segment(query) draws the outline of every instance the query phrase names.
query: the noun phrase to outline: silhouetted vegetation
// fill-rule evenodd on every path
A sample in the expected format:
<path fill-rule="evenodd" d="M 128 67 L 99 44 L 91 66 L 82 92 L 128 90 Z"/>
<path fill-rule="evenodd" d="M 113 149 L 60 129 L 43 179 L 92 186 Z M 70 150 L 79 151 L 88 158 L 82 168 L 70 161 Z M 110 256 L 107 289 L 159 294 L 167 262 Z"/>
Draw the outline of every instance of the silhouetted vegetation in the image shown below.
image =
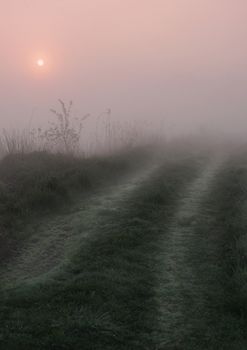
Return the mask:
<path fill-rule="evenodd" d="M 72 111 L 72 102 L 71 100 L 68 106 L 59 98 L 59 102 L 61 106 L 61 112 L 51 108 L 51 111 L 57 118 L 55 122 L 50 122 L 50 127 L 41 133 L 41 137 L 44 141 L 46 146 L 49 148 L 62 151 L 68 154 L 73 154 L 79 151 L 81 134 L 84 121 L 90 116 L 88 114 L 80 118 L 73 116 Z"/>
<path fill-rule="evenodd" d="M 54 153 L 61 153 L 89 157 L 97 155 L 107 155 L 112 154 L 123 149 L 137 147 L 159 141 L 163 142 L 163 134 L 164 130 L 153 130 L 151 124 L 145 123 L 141 124 L 134 120 L 131 122 L 122 122 L 112 119 L 112 112 L 109 108 L 95 117 L 88 114 L 81 117 L 74 113 L 72 100 L 67 104 L 59 98 L 60 110 L 54 109 L 49 109 L 55 119 L 50 120 L 48 125 L 40 127 L 37 126 L 11 130 L 3 129 L 0 135 L 0 158 L 7 154 L 23 154 L 38 151 L 46 151 Z M 86 121 L 89 118 L 91 122 L 90 128 Z"/>

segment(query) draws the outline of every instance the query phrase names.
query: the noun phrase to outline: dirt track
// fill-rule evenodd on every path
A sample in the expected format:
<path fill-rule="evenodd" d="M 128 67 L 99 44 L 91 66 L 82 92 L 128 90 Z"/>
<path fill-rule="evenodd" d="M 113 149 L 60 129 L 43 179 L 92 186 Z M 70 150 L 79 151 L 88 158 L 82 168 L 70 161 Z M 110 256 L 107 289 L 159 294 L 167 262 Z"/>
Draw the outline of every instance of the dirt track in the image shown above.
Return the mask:
<path fill-rule="evenodd" d="M 71 343 L 69 336 L 48 339 L 44 320 L 53 320 L 55 313 L 60 321 L 54 325 L 55 332 L 66 329 L 67 325 L 76 330 L 78 349 L 81 344 L 87 349 L 103 349 L 172 350 L 231 350 L 244 349 L 247 342 L 245 331 L 245 281 L 246 267 L 243 263 L 246 252 L 243 245 L 246 222 L 245 218 L 244 203 L 247 184 L 246 177 L 247 167 L 241 163 L 234 163 L 221 154 L 217 156 L 194 156 L 164 164 L 164 160 L 126 179 L 121 183 L 84 201 L 79 202 L 70 214 L 53 216 L 48 222 L 40 224 L 26 245 L 2 271 L 1 279 L 4 295 L 6 290 L 13 291 L 13 296 L 7 297 L 10 308 L 8 315 L 12 329 L 4 320 L 11 344 L 12 335 L 18 333 L 20 321 L 23 327 L 14 344 L 25 344 L 22 331 L 28 336 L 40 326 L 42 339 L 47 348 L 56 341 L 56 346 L 70 349 Z M 26 314 L 25 303 L 33 293 L 35 298 L 28 305 L 33 312 L 33 324 Z M 16 323 L 11 323 L 16 313 L 16 304 L 19 311 Z M 3 298 L 1 309 L 5 310 L 5 302 Z M 37 309 L 42 313 L 37 318 Z"/>
<path fill-rule="evenodd" d="M 222 156 L 211 159 L 203 168 L 197 178 L 185 188 L 177 204 L 176 210 L 169 226 L 163 240 L 163 253 L 157 258 L 157 263 L 160 268 L 157 275 L 159 282 L 157 286 L 157 301 L 160 306 L 159 313 L 160 329 L 163 330 L 160 341 L 160 346 L 165 347 L 177 342 L 186 328 L 192 326 L 190 321 L 193 317 L 194 308 L 198 308 L 203 301 L 202 286 L 198 280 L 194 272 L 197 264 L 201 264 L 200 260 L 194 261 L 191 257 L 202 253 L 200 245 L 198 245 L 198 230 L 205 220 L 210 222 L 212 214 L 204 204 L 204 199 L 208 196 L 213 195 L 212 190 L 212 185 L 224 161 Z M 207 247 L 212 255 L 216 252 L 209 236 L 206 240 Z M 189 313 L 183 307 L 188 303 Z M 191 258 L 193 261 L 193 266 L 191 263 Z"/>
<path fill-rule="evenodd" d="M 158 167 L 156 163 L 151 163 L 143 169 L 129 176 L 116 185 L 111 186 L 97 194 L 92 196 L 87 200 L 82 200 L 78 202 L 68 214 L 56 215 L 50 218 L 46 221 L 43 220 L 32 225 L 27 229 L 31 230 L 31 237 L 19 251 L 17 250 L 16 255 L 5 266 L 3 263 L 0 273 L 1 282 L 7 284 L 16 283 L 38 277 L 42 277 L 43 274 L 55 272 L 54 269 L 59 269 L 61 263 L 66 264 L 66 259 L 69 259 L 70 249 L 74 250 L 75 245 L 80 241 L 86 239 L 88 235 L 92 235 L 98 222 L 107 214 L 120 210 L 122 205 L 131 195 L 146 179 L 150 178 Z"/>

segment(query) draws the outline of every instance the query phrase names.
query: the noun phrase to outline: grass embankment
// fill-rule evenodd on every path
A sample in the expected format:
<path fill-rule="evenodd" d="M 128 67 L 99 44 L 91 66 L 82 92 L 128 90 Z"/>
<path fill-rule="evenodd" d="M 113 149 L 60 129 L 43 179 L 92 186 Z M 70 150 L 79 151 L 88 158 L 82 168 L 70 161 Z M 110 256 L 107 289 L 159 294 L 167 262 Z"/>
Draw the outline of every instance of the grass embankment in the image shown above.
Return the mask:
<path fill-rule="evenodd" d="M 85 196 L 101 187 L 117 180 L 144 165 L 147 160 L 151 159 L 152 155 L 152 150 L 141 148 L 111 156 L 86 159 L 82 159 L 61 154 L 51 154 L 44 152 L 35 152 L 28 154 L 7 155 L 0 164 L 0 260 L 8 258 L 11 253 L 12 248 L 19 245 L 21 241 L 25 238 L 25 224 L 31 220 L 35 220 L 35 216 L 48 215 L 72 205 L 73 201 L 79 196 Z"/>
<path fill-rule="evenodd" d="M 2 348 L 10 350 L 15 349 L 83 349 L 87 350 L 156 349 L 155 336 L 157 321 L 156 316 L 158 306 L 156 302 L 154 287 L 157 283 L 155 271 L 156 256 L 162 249 L 158 243 L 164 234 L 164 224 L 169 222 L 176 200 L 184 186 L 192 181 L 201 165 L 193 159 L 178 159 L 172 163 L 166 162 L 151 179 L 144 182 L 125 202 L 123 206 L 113 213 L 105 213 L 96 221 L 94 233 L 75 250 L 75 254 L 67 268 L 58 275 L 47 281 L 34 284 L 24 284 L 11 290 L 1 291 L 0 302 L 1 324 L 0 331 Z"/>

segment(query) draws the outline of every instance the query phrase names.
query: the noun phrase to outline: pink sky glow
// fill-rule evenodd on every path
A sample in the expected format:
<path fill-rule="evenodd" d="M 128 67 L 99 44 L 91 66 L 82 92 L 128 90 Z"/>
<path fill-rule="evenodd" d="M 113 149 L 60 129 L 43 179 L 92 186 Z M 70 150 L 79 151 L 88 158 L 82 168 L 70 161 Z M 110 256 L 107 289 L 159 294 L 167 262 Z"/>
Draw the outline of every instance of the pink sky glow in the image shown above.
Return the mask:
<path fill-rule="evenodd" d="M 1 52 L 0 77 L 0 127 L 7 126 L 25 125 L 33 116 L 34 122 L 41 123 L 45 122 L 49 116 L 49 108 L 57 105 L 57 99 L 73 100 L 77 110 L 83 113 L 97 113 L 110 106 L 117 119 L 146 119 L 162 120 L 168 124 L 179 128 L 207 123 L 219 126 L 224 124 L 229 128 L 246 127 L 247 101 L 246 95 L 247 87 L 247 27 L 246 23 L 247 5 L 246 0 L 82 0 L 2 0 L 0 6 L 0 34 Z M 45 64 L 40 68 L 37 64 L 38 59 L 43 59 Z"/>

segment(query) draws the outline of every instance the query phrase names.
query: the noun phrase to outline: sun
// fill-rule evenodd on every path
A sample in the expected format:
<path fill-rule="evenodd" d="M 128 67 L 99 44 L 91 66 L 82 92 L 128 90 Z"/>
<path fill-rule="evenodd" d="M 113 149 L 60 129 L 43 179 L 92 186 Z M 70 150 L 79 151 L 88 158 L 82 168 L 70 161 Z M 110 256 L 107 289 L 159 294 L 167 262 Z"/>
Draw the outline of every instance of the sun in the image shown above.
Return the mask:
<path fill-rule="evenodd" d="M 45 61 L 41 58 L 37 60 L 36 63 L 39 67 L 43 67 L 45 65 Z"/>

